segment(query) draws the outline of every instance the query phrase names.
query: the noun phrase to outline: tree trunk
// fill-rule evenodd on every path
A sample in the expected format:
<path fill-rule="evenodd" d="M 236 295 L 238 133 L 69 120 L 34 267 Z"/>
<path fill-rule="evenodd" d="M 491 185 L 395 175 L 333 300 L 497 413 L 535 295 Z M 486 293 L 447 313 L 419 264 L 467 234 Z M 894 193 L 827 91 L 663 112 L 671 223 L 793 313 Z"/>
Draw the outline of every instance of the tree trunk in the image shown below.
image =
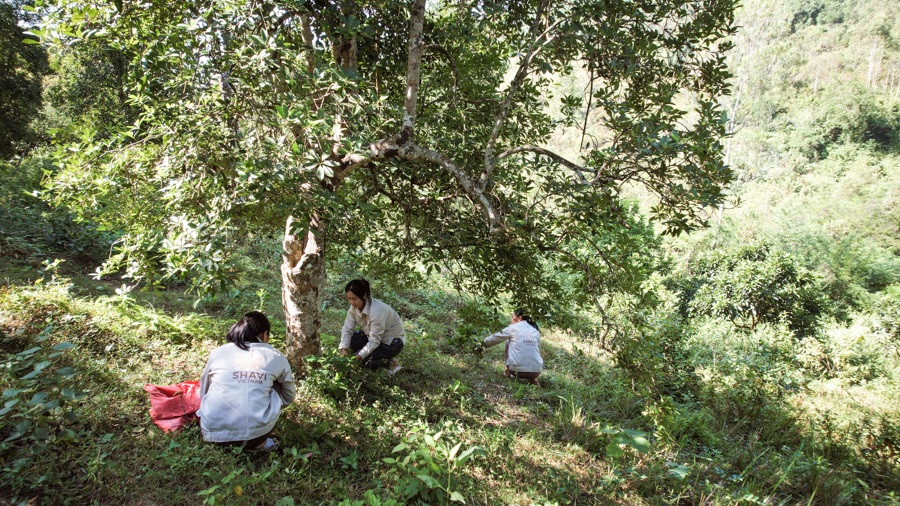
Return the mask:
<path fill-rule="evenodd" d="M 303 367 L 303 357 L 310 355 L 319 355 L 321 351 L 319 328 L 320 324 L 320 290 L 327 278 L 325 267 L 325 257 L 324 226 L 315 215 L 309 222 L 309 229 L 303 236 L 299 237 L 291 233 L 293 218 L 288 219 L 284 238 L 281 270 L 282 278 L 282 300 L 287 333 L 286 338 L 286 355 L 293 368 Z"/>

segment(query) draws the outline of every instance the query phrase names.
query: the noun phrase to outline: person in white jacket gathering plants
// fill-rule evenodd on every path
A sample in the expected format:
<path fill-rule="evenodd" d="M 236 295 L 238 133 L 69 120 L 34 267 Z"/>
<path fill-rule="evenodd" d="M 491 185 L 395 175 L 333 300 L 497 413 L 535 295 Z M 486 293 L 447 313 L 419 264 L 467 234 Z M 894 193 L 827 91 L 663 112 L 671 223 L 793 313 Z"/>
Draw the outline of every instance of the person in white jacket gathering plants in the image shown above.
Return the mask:
<path fill-rule="evenodd" d="M 284 355 L 268 343 L 270 336 L 270 323 L 262 312 L 254 311 L 248 313 L 229 330 L 226 337 L 228 343 L 211 352 L 200 380 L 201 405 L 197 413 L 200 418 L 201 432 L 205 440 L 216 443 L 239 446 L 249 450 L 274 450 L 279 442 L 270 436 L 282 408 L 294 400 L 296 389 L 290 364 Z"/>
<path fill-rule="evenodd" d="M 402 319 L 390 306 L 371 296 L 369 282 L 363 279 L 356 279 L 346 284 L 345 293 L 350 306 L 341 331 L 339 350 L 344 357 L 353 353 L 353 359 L 362 366 L 372 369 L 389 367 L 389 373 L 393 375 L 401 369 L 397 356 L 403 350 L 405 333 Z"/>
<path fill-rule="evenodd" d="M 483 342 L 484 347 L 489 347 L 505 342 L 505 369 L 504 376 L 528 380 L 532 385 L 541 386 L 537 379 L 543 369 L 543 362 L 540 352 L 540 335 L 537 324 L 521 308 L 511 314 L 511 324 L 501 331 L 486 337 Z"/>

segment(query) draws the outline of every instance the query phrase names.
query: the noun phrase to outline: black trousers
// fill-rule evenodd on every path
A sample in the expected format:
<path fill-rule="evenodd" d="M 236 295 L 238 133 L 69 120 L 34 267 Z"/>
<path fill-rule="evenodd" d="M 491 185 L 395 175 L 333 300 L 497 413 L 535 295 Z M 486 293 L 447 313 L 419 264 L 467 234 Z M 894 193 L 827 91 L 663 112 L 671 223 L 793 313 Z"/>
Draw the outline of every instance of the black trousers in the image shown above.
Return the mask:
<path fill-rule="evenodd" d="M 363 361 L 361 365 L 366 368 L 375 369 L 382 367 L 389 367 L 391 363 L 391 359 L 395 357 L 402 351 L 404 344 L 400 338 L 396 338 L 388 345 L 382 343 L 367 357 Z M 362 330 L 357 330 L 352 334 L 350 342 L 350 349 L 354 354 L 359 352 L 368 342 L 368 336 Z"/>
<path fill-rule="evenodd" d="M 252 450 L 254 449 L 266 441 L 271 435 L 273 431 L 269 431 L 268 433 L 253 439 L 244 441 L 240 441 L 218 442 L 214 444 L 222 446 L 237 446 L 241 447 L 245 450 Z"/>

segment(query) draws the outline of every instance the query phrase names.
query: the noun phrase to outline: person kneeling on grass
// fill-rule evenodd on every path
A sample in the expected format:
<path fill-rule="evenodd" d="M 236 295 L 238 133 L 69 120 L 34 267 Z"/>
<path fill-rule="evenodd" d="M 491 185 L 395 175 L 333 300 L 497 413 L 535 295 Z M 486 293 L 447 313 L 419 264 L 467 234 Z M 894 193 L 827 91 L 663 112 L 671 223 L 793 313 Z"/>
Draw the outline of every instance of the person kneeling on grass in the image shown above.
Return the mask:
<path fill-rule="evenodd" d="M 537 325 L 529 316 L 525 315 L 523 309 L 513 311 L 511 318 L 511 324 L 499 332 L 485 338 L 483 347 L 490 347 L 506 341 L 504 356 L 506 366 L 504 376 L 530 380 L 531 384 L 540 386 L 537 379 L 543 368 L 543 361 L 540 354 L 540 336 Z"/>
<path fill-rule="evenodd" d="M 383 367 L 390 367 L 389 373 L 393 375 L 401 369 L 397 356 L 403 350 L 405 333 L 402 320 L 392 308 L 383 302 L 370 296 L 370 285 L 365 279 L 351 280 L 345 287 L 345 293 L 350 304 L 341 333 L 339 348 L 341 355 L 346 356 L 354 352 L 353 359 L 365 367 L 372 369 Z M 358 326 L 361 330 L 354 331 Z"/>
<path fill-rule="evenodd" d="M 200 418 L 201 431 L 205 441 L 238 446 L 252 450 L 274 450 L 277 446 L 277 440 L 269 437 L 283 406 L 288 405 L 294 400 L 296 389 L 290 365 L 285 356 L 268 343 L 270 335 L 270 325 L 266 316 L 260 312 L 254 311 L 247 314 L 227 332 L 227 343 L 211 352 L 200 380 L 201 405 L 197 413 Z"/>

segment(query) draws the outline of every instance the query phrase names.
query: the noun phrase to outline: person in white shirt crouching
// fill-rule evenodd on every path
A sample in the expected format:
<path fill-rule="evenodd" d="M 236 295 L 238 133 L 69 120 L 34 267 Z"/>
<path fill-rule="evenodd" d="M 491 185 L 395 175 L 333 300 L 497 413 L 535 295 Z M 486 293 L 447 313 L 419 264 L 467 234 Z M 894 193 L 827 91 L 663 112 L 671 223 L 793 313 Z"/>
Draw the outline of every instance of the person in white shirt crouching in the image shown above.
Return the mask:
<path fill-rule="evenodd" d="M 344 291 L 350 304 L 341 333 L 339 349 L 343 356 L 354 354 L 353 359 L 363 366 L 371 369 L 388 368 L 392 376 L 401 369 L 397 356 L 403 349 L 405 338 L 403 322 L 398 313 L 385 303 L 371 296 L 369 283 L 362 278 L 348 282 Z"/>
<path fill-rule="evenodd" d="M 541 386 L 537 379 L 543 368 L 543 362 L 540 352 L 540 334 L 536 323 L 522 309 L 518 309 L 511 315 L 511 324 L 499 332 L 485 338 L 483 345 L 488 348 L 506 341 L 504 356 L 505 360 L 505 369 L 504 376 L 528 380 L 532 385 Z"/>
<path fill-rule="evenodd" d="M 290 365 L 285 356 L 269 344 L 270 323 L 263 313 L 254 311 L 247 314 L 238 322 L 233 325 L 227 334 L 227 343 L 211 352 L 200 380 L 201 405 L 197 413 L 200 418 L 201 432 L 205 440 L 221 444 L 239 446 L 248 450 L 274 450 L 277 446 L 277 440 L 269 437 L 283 407 L 288 405 L 294 400 L 296 389 Z"/>

